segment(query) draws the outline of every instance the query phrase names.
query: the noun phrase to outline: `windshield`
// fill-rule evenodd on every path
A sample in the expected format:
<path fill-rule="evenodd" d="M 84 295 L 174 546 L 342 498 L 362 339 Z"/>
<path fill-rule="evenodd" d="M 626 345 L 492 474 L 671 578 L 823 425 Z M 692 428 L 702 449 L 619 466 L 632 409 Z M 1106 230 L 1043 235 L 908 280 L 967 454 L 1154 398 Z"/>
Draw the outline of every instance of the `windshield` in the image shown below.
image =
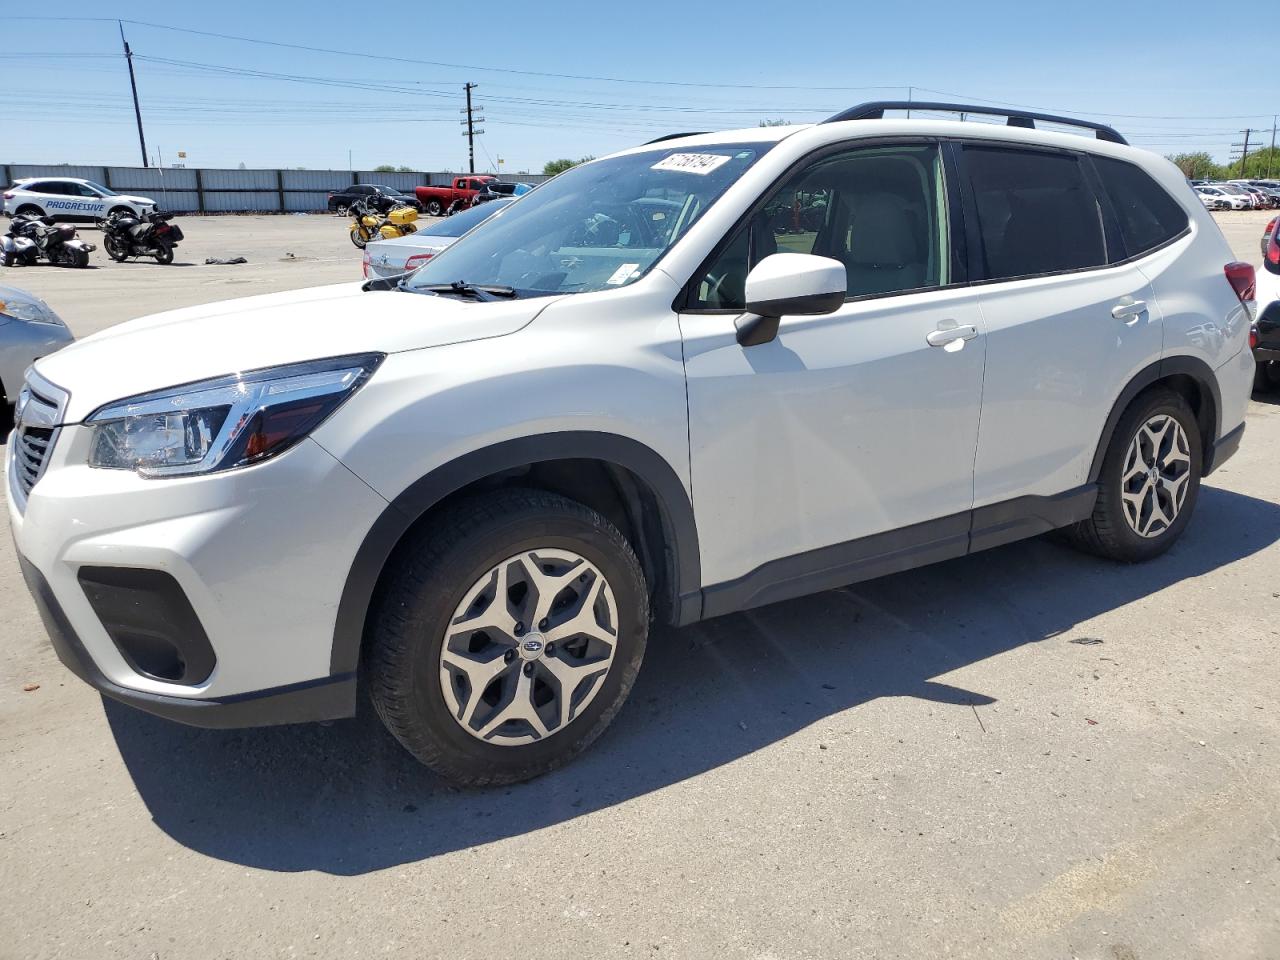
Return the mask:
<path fill-rule="evenodd" d="M 86 180 L 85 182 L 87 186 L 104 196 L 118 196 L 118 194 L 110 189 L 95 182 Z"/>
<path fill-rule="evenodd" d="M 503 215 L 487 221 L 425 265 L 405 283 L 409 290 L 461 281 L 471 284 L 509 287 L 524 295 L 589 292 L 623 286 L 643 276 L 736 180 L 774 144 L 749 143 L 702 147 L 664 148 L 587 163 L 563 173 L 530 192 Z"/>
<path fill-rule="evenodd" d="M 506 200 L 495 200 L 476 207 L 469 208 L 443 220 L 438 221 L 419 231 L 420 234 L 453 238 L 460 237 L 474 227 L 509 206 L 512 201 Z"/>

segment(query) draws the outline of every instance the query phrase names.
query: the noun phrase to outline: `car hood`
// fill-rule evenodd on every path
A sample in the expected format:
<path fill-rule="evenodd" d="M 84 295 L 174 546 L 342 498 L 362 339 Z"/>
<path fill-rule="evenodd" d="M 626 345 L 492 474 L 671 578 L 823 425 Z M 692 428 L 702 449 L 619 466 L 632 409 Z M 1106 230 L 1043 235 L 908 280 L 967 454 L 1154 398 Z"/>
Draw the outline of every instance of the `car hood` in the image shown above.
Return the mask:
<path fill-rule="evenodd" d="M 116 196 L 103 198 L 108 201 L 115 200 L 128 202 L 145 205 L 155 205 L 156 201 L 151 198 L 132 195 L 116 195 Z"/>
<path fill-rule="evenodd" d="M 396 292 L 363 292 L 357 282 L 335 285 L 201 305 L 140 318 L 102 331 L 44 358 L 35 365 L 40 375 L 71 393 L 64 422 L 77 423 L 102 405 L 130 396 L 228 374 L 295 362 L 368 352 L 393 353 L 508 335 L 522 328 L 559 297 L 481 303 L 431 295 Z"/>

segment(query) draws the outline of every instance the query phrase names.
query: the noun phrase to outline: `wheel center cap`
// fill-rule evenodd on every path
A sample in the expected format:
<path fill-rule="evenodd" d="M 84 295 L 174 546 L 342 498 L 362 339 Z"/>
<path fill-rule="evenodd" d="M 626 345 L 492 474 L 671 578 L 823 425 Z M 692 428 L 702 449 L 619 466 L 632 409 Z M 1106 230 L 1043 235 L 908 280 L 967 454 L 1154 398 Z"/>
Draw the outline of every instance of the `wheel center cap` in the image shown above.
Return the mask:
<path fill-rule="evenodd" d="M 533 661 L 541 658 L 545 648 L 545 641 L 543 635 L 536 633 L 530 633 L 520 642 L 519 651 L 521 659 L 527 661 Z"/>
<path fill-rule="evenodd" d="M 1158 468 L 1153 466 L 1149 472 L 1149 476 L 1152 482 L 1157 482 L 1159 479 L 1159 472 Z"/>

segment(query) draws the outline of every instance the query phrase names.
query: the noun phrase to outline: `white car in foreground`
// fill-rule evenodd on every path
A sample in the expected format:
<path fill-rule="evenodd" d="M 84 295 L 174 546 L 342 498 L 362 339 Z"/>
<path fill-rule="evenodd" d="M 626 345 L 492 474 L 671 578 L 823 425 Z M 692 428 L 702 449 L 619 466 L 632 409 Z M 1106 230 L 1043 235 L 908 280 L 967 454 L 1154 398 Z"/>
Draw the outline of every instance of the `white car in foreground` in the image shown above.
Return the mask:
<path fill-rule="evenodd" d="M 117 193 L 92 181 L 76 178 L 21 178 L 3 191 L 3 211 L 10 216 L 30 212 L 60 221 L 91 222 L 104 219 L 113 212 L 127 212 L 140 216 L 153 212 L 157 206 L 152 198 Z"/>
<path fill-rule="evenodd" d="M 1238 448 L 1254 366 L 1248 346 L 1253 279 L 1171 162 L 1128 145 L 1109 127 L 1068 120 L 1097 138 L 1027 128 L 1048 117 L 1018 114 L 1015 125 L 881 117 L 885 110 L 980 108 L 902 103 L 863 105 L 817 125 L 758 128 L 664 140 L 573 167 L 477 228 L 388 293 L 345 284 L 177 310 L 112 328 L 35 363 L 7 455 L 9 515 L 22 568 L 61 660 L 102 693 L 163 716 L 216 727 L 350 716 L 361 676 L 383 720 L 408 751 L 449 778 L 474 785 L 518 781 L 555 768 L 594 742 L 621 708 L 642 664 L 651 622 L 679 625 L 931 563 L 1063 527 L 1083 549 L 1119 561 L 1144 561 L 1170 548 L 1191 520 L 1202 479 Z"/>
<path fill-rule="evenodd" d="M 394 239 L 371 241 L 366 244 L 362 266 L 366 279 L 383 279 L 398 276 L 415 269 L 443 251 L 464 234 L 511 204 L 511 199 L 490 201 L 440 220 L 428 223 L 414 233 Z"/>

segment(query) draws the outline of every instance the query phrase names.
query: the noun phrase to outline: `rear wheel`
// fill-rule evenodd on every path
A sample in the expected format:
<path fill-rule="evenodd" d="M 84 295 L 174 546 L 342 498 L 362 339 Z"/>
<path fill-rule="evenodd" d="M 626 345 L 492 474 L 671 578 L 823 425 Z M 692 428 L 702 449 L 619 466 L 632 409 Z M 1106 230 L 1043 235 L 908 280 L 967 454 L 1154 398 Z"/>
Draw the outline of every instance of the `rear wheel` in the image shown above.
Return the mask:
<path fill-rule="evenodd" d="M 60 266 L 74 268 L 84 268 L 88 266 L 89 262 L 89 255 L 87 251 L 82 249 L 64 247 L 59 251 L 56 262 Z"/>
<path fill-rule="evenodd" d="M 398 552 L 387 571 L 372 625 L 368 661 L 371 698 L 388 729 L 417 759 L 453 781 L 475 786 L 524 781 L 562 765 L 590 745 L 611 722 L 630 690 L 643 659 L 649 622 L 647 590 L 638 560 L 626 540 L 604 517 L 579 503 L 541 491 L 511 490 L 459 503 L 418 532 Z"/>
<path fill-rule="evenodd" d="M 153 255 L 158 264 L 165 265 L 171 264 L 174 258 L 174 252 L 172 247 L 162 244 L 157 247 L 157 252 Z"/>
<path fill-rule="evenodd" d="M 1184 397 L 1166 388 L 1155 388 L 1137 397 L 1121 417 L 1109 444 L 1099 479 L 1099 493 L 1092 516 L 1066 531 L 1071 539 L 1084 550 L 1126 563 L 1150 559 L 1166 551 L 1181 535 L 1191 517 L 1198 496 L 1203 460 L 1200 431 L 1193 412 Z"/>

